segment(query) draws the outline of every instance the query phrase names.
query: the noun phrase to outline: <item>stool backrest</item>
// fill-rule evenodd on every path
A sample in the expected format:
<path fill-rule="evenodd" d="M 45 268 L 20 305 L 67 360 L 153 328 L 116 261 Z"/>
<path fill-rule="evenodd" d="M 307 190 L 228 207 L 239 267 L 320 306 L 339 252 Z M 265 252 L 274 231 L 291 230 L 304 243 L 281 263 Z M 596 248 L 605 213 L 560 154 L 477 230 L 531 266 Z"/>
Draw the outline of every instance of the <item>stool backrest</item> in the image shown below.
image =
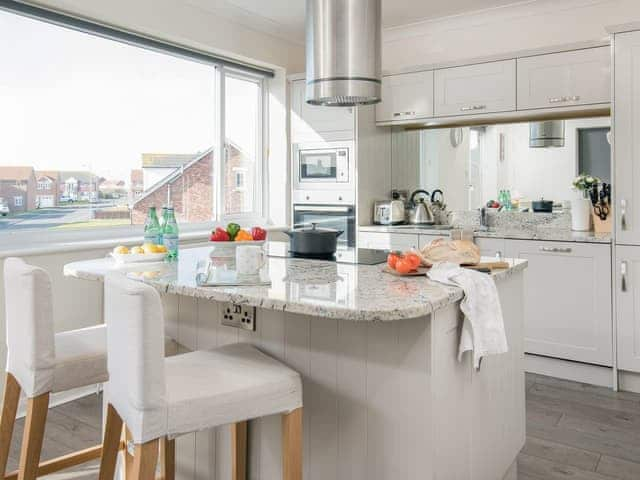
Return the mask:
<path fill-rule="evenodd" d="M 166 384 L 164 364 L 164 324 L 163 311 L 160 296 L 154 288 L 141 282 L 131 280 L 119 273 L 110 273 L 105 278 L 105 321 L 107 325 L 107 340 L 109 383 L 109 399 L 132 432 L 136 438 L 138 432 L 149 430 L 145 424 L 163 422 L 163 412 L 166 406 Z M 157 427 L 163 430 L 164 424 Z"/>
<path fill-rule="evenodd" d="M 55 353 L 52 291 L 50 278 L 47 272 L 41 268 L 29 265 L 21 259 L 11 257 L 4 260 L 5 311 L 6 315 L 6 333 L 8 349 L 7 362 L 7 371 L 15 377 L 29 398 L 51 391 L 53 384 L 53 375 L 55 364 Z"/>

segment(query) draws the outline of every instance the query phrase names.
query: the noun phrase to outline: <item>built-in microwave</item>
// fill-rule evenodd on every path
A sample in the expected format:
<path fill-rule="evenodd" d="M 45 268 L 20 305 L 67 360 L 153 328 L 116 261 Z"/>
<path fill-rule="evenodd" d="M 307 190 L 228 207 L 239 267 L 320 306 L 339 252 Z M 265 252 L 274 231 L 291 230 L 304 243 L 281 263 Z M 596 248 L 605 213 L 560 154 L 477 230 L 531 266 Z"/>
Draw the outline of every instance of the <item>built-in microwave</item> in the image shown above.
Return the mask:
<path fill-rule="evenodd" d="M 293 146 L 294 189 L 302 190 L 309 189 L 348 189 L 353 183 L 354 178 L 353 163 L 353 142 L 328 142 L 324 143 L 297 144 Z"/>

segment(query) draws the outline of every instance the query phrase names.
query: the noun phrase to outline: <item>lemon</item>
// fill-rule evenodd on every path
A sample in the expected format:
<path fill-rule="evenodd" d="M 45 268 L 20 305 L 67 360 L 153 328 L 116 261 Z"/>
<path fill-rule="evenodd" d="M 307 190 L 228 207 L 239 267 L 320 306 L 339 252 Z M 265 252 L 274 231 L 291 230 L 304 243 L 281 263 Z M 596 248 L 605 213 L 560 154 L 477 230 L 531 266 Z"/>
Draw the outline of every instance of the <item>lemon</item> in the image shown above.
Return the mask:
<path fill-rule="evenodd" d="M 126 246 L 122 246 L 122 245 L 114 248 L 113 253 L 118 254 L 128 254 L 130 253 L 128 248 Z"/>
<path fill-rule="evenodd" d="M 142 248 L 145 254 L 157 253 L 155 251 L 156 247 L 155 244 L 151 243 L 146 243 L 144 244 L 143 244 L 141 248 Z"/>
<path fill-rule="evenodd" d="M 144 254 L 144 251 L 143 247 L 140 246 L 136 246 L 132 248 L 131 251 L 132 254 Z"/>
<path fill-rule="evenodd" d="M 167 248 L 163 245 L 156 245 L 156 253 L 167 253 Z"/>

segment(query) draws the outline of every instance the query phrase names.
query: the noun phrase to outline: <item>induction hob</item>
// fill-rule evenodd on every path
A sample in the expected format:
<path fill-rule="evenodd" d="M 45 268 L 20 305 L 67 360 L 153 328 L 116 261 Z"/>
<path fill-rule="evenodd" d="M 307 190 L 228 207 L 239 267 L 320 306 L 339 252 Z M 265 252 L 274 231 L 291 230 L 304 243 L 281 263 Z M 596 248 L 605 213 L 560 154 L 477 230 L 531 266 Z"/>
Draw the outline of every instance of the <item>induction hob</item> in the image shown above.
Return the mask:
<path fill-rule="evenodd" d="M 338 249 L 334 255 L 330 256 L 312 256 L 300 255 L 290 252 L 288 242 L 278 242 L 272 241 L 266 243 L 266 249 L 267 255 L 271 257 L 290 258 L 303 258 L 313 260 L 318 260 L 331 261 L 339 263 L 366 265 L 378 265 L 386 262 L 387 258 L 388 252 L 381 250 L 358 248 L 338 246 Z"/>

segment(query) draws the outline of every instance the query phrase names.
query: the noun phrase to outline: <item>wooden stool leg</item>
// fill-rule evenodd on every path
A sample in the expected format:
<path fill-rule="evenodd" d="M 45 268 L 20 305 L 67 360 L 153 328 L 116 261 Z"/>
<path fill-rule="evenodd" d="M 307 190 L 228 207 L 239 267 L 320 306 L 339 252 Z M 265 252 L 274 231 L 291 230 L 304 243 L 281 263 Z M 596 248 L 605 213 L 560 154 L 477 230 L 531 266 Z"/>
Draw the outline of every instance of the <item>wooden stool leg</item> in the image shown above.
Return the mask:
<path fill-rule="evenodd" d="M 166 436 L 161 441 L 160 448 L 161 476 L 162 480 L 175 480 L 175 440 L 169 440 Z"/>
<path fill-rule="evenodd" d="M 159 440 L 157 439 L 141 444 L 136 444 L 135 451 L 133 469 L 133 478 L 136 480 L 154 480 L 155 476 L 155 470 L 157 465 L 159 449 Z"/>
<path fill-rule="evenodd" d="M 282 416 L 282 444 L 283 466 L 283 480 L 302 480 L 302 428 L 303 410 L 302 407 Z"/>
<path fill-rule="evenodd" d="M 16 417 L 21 388 L 14 376 L 7 372 L 6 377 L 2 410 L 0 418 L 0 478 L 4 478 L 7 464 Z"/>
<path fill-rule="evenodd" d="M 20 480 L 35 480 L 37 476 L 44 435 L 49 403 L 49 392 L 28 399 L 26 420 L 25 422 L 18 478 Z"/>
<path fill-rule="evenodd" d="M 123 421 L 113 406 L 110 403 L 107 408 L 107 413 L 105 425 L 105 432 L 103 442 L 99 476 L 99 480 L 113 480 L 115 472 L 120 444 L 120 439 L 123 425 Z"/>
<path fill-rule="evenodd" d="M 247 421 L 235 423 L 231 426 L 232 440 L 232 480 L 246 480 L 247 450 Z"/>
<path fill-rule="evenodd" d="M 130 454 L 128 449 L 129 443 L 132 439 L 132 435 L 125 424 L 122 435 L 124 443 L 123 457 L 124 479 L 127 480 L 134 480 L 133 473 L 133 469 L 134 457 Z"/>

